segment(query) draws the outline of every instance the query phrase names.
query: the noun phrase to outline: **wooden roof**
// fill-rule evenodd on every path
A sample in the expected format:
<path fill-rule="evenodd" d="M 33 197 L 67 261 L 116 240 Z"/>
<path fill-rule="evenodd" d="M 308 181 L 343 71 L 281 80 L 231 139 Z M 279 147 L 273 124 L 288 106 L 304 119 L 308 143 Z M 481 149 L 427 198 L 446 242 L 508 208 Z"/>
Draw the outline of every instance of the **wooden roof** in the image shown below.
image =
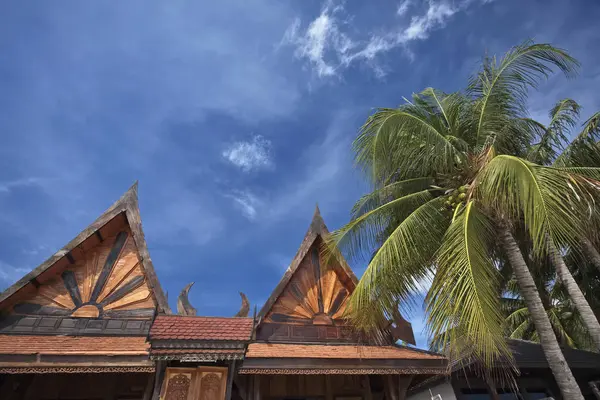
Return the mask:
<path fill-rule="evenodd" d="M 0 309 L 17 293 L 25 290 L 29 296 L 38 296 L 41 289 L 49 292 L 40 294 L 46 299 L 52 296 L 52 302 L 40 299 L 22 307 L 20 314 L 46 314 L 62 316 L 71 315 L 77 317 L 98 317 L 98 311 L 93 307 L 85 308 L 86 296 L 95 301 L 103 298 L 106 303 L 112 302 L 115 309 L 109 312 L 114 317 L 128 317 L 135 314 L 135 310 L 127 306 L 128 302 L 140 302 L 145 293 L 132 294 L 134 290 L 140 290 L 142 284 L 151 291 L 154 302 L 147 304 L 162 313 L 171 313 L 168 303 L 157 277 L 146 245 L 139 212 L 136 181 L 126 193 L 91 224 L 65 246 L 6 290 L 0 294 Z M 99 261 L 90 261 L 78 270 L 72 269 L 83 249 L 101 245 L 110 246 L 106 250 L 104 266 L 101 270 L 97 269 Z M 126 274 L 132 279 L 125 281 L 126 276 L 118 276 L 112 267 L 123 260 L 117 260 L 127 248 L 131 246 L 132 258 L 130 267 L 138 272 L 127 270 Z M 54 276 L 70 267 L 71 271 L 63 272 L 61 287 L 44 286 L 39 284 L 48 276 Z M 88 287 L 81 282 L 82 274 L 92 273 L 91 268 L 100 274 L 95 279 L 103 284 Z M 104 243 L 103 229 L 111 224 L 120 226 L 125 225 L 126 229 L 121 229 Z M 108 285 L 114 288 L 114 292 L 104 293 Z M 125 306 L 130 311 L 123 313 L 116 310 Z M 124 222 L 118 222 L 120 216 Z M 106 307 L 107 311 L 112 307 Z"/>
<path fill-rule="evenodd" d="M 303 344 L 281 343 L 251 343 L 248 347 L 245 358 L 239 371 L 242 374 L 279 374 L 283 375 L 298 374 L 304 375 L 317 374 L 392 374 L 431 375 L 446 374 L 448 362 L 445 357 L 439 354 L 401 346 L 367 346 L 352 344 Z"/>
<path fill-rule="evenodd" d="M 242 317 L 204 317 L 198 316 L 158 315 L 151 328 L 149 337 L 151 341 L 160 340 L 185 340 L 208 341 L 249 341 L 250 339 L 253 327 L 253 319 Z"/>
<path fill-rule="evenodd" d="M 256 336 L 257 340 L 285 342 L 355 342 L 364 341 L 365 337 L 364 332 L 356 332 L 344 317 L 347 304 L 359 281 L 341 255 L 323 255 L 322 248 L 329 233 L 317 205 L 309 228 L 296 255 L 277 286 L 260 311 Z M 376 334 L 367 336 L 380 344 L 391 344 L 399 339 L 414 344 L 414 335 L 410 323 L 402 318 L 398 311 L 392 322 Z"/>
<path fill-rule="evenodd" d="M 16 337 L 11 335 L 0 335 L 0 355 L 13 354 L 25 355 L 29 354 L 65 355 L 139 355 L 148 356 L 149 346 L 144 337 L 101 337 L 79 336 L 51 336 L 33 335 Z"/>
<path fill-rule="evenodd" d="M 319 238 L 321 240 L 329 234 L 329 232 L 320 213 L 318 206 L 316 206 L 311 223 L 298 251 L 292 261 L 282 278 L 258 314 L 258 318 L 264 318 L 271 310 L 276 301 L 280 298 L 288 285 L 300 267 L 302 262 L 308 254 L 311 249 L 319 252 Z M 352 291 L 358 282 L 358 280 L 344 259 L 336 260 L 343 273 L 347 277 Z"/>
<path fill-rule="evenodd" d="M 251 343 L 248 347 L 246 354 L 246 358 L 304 358 L 327 359 L 431 359 L 444 360 L 445 356 L 435 353 L 422 351 L 406 347 L 394 346 L 372 346 L 360 345 L 300 344 L 266 343 Z"/>

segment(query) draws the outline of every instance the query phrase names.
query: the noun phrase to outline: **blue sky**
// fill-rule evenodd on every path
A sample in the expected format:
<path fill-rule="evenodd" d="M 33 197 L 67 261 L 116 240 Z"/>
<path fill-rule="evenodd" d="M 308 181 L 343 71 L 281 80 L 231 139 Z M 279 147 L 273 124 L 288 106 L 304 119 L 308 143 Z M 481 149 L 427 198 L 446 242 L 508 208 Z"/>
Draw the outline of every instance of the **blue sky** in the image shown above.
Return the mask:
<path fill-rule="evenodd" d="M 531 115 L 542 119 L 554 101 L 571 96 L 583 104 L 585 116 L 600 108 L 599 2 L 593 1 L 435 0 L 315 1 L 311 0 L 131 1 L 117 3 L 94 1 L 4 1 L 0 5 L 0 285 L 4 289 L 65 244 L 138 180 L 141 212 L 148 245 L 160 279 L 173 307 L 179 290 L 190 281 L 196 282 L 189 298 L 202 315 L 233 315 L 239 307 L 238 291 L 244 291 L 259 308 L 275 286 L 300 244 L 317 201 L 330 230 L 346 222 L 353 202 L 368 188 L 353 167 L 350 145 L 359 127 L 375 106 L 394 107 L 406 97 L 431 85 L 447 92 L 461 88 L 484 54 L 499 54 L 528 37 L 566 48 L 583 63 L 579 78 L 569 81 L 555 75 L 531 97 Z M 419 311 L 411 316 L 420 346 L 426 346 Z M 359 276 L 365 266 L 353 266 Z"/>

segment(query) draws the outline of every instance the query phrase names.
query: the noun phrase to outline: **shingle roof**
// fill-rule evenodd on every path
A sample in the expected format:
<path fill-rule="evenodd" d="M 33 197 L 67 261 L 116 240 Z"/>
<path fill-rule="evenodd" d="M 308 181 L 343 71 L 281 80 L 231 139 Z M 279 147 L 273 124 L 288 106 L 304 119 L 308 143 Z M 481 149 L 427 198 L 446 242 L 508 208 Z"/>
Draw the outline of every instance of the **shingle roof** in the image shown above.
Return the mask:
<path fill-rule="evenodd" d="M 29 355 L 33 354 L 80 355 L 147 355 L 149 346 L 145 337 L 119 337 L 101 336 L 72 336 L 10 335 L 0 335 L 0 354 Z"/>
<path fill-rule="evenodd" d="M 248 341 L 251 336 L 253 325 L 253 318 L 228 317 L 205 317 L 193 316 L 161 315 L 156 318 L 150 330 L 150 340 L 203 340 L 226 341 Z"/>
<path fill-rule="evenodd" d="M 373 346 L 351 345 L 315 345 L 285 344 L 261 343 L 251 343 L 248 347 L 246 354 L 246 358 L 309 358 L 332 359 L 440 359 L 444 359 L 444 356 L 431 353 L 403 347 L 391 346 Z"/>

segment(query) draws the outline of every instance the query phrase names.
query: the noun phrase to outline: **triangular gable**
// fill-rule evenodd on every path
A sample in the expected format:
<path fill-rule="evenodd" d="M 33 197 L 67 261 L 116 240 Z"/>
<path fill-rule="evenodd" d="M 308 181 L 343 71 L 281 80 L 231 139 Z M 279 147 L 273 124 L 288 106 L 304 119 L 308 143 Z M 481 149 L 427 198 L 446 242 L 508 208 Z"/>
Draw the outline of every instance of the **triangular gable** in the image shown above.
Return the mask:
<path fill-rule="evenodd" d="M 150 258 L 142 230 L 137 197 L 137 181 L 127 192 L 95 221 L 62 249 L 6 290 L 0 296 L 0 308 L 5 314 L 22 315 L 45 315 L 99 318 L 152 318 L 156 312 L 171 313 L 166 298 L 159 283 Z"/>
<path fill-rule="evenodd" d="M 341 318 L 348 298 L 358 283 L 357 278 L 344 260 L 332 259 L 329 263 L 325 264 L 320 250 L 324 237 L 329 234 L 317 206 L 310 226 L 296 255 L 283 277 L 261 310 L 259 316 L 264 322 L 291 323 L 326 325 L 332 324 L 335 319 Z"/>

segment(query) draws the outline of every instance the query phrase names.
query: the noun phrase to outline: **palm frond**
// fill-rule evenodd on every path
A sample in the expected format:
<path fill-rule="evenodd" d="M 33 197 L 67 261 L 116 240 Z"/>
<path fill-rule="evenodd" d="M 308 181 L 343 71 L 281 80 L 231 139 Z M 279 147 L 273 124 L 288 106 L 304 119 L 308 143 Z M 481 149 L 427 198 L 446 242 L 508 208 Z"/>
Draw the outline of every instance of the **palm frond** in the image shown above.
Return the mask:
<path fill-rule="evenodd" d="M 419 280 L 428 277 L 432 272 L 434 255 L 438 249 L 451 218 L 450 213 L 443 207 L 444 199 L 437 197 L 418 207 L 398 224 L 380 246 L 372 258 L 364 274 L 351 297 L 347 309 L 347 315 L 359 329 L 369 329 L 380 325 L 385 315 L 390 316 L 399 303 L 409 308 L 413 300 L 411 296 L 420 291 Z M 333 233 L 333 239 L 329 244 L 341 243 L 334 238 L 344 235 L 341 230 Z M 342 244 L 341 249 L 348 247 Z"/>
<path fill-rule="evenodd" d="M 556 159 L 555 165 L 560 167 L 573 166 L 583 166 L 596 167 L 600 166 L 600 149 L 598 145 L 600 138 L 600 110 L 590 117 L 583 125 L 582 131 L 571 142 Z"/>
<path fill-rule="evenodd" d="M 357 217 L 341 228 L 331 233 L 326 240 L 330 249 L 341 249 L 346 259 L 351 260 L 363 260 L 368 256 L 363 249 L 369 249 L 376 248 L 380 243 L 381 234 L 387 227 L 392 218 L 402 221 L 420 207 L 435 198 L 431 190 L 423 190 L 418 192 L 408 194 L 404 196 L 393 199 Z"/>
<path fill-rule="evenodd" d="M 527 97 L 529 88 L 536 88 L 541 79 L 546 77 L 552 72 L 552 68 L 556 67 L 570 77 L 575 74 L 579 63 L 565 51 L 547 44 L 535 44 L 531 41 L 527 41 L 513 48 L 498 62 L 495 58 L 485 58 L 481 71 L 471 79 L 468 91 L 475 99 L 475 110 L 474 130 L 476 134 L 478 144 L 483 145 L 490 136 L 499 136 L 504 129 L 511 124 L 515 118 L 526 116 Z M 523 138 L 514 137 L 510 139 L 519 141 Z"/>
<path fill-rule="evenodd" d="M 503 318 L 499 298 L 499 274 L 490 256 L 494 243 L 495 229 L 487 217 L 470 201 L 449 227 L 437 256 L 437 272 L 426 300 L 428 315 L 428 324 L 432 337 L 445 336 L 446 350 L 451 351 L 462 339 L 453 335 L 452 327 L 460 326 L 463 334 L 467 335 L 469 343 L 473 343 L 472 355 L 482 362 L 485 366 L 490 366 L 499 359 L 512 359 L 504 339 L 503 332 Z"/>
<path fill-rule="evenodd" d="M 562 99 L 550 111 L 550 122 L 547 127 L 542 126 L 543 130 L 539 136 L 538 142 L 532 145 L 532 148 L 527 157 L 530 161 L 544 165 L 551 163 L 556 157 L 558 153 L 568 141 L 568 134 L 571 128 L 575 126 L 581 108 L 579 104 L 571 99 Z M 535 124 L 528 120 L 531 125 L 535 130 Z"/>
<path fill-rule="evenodd" d="M 479 184 L 476 190 L 488 207 L 514 220 L 522 218 L 532 241 L 533 248 L 538 255 L 546 254 L 547 234 L 558 245 L 574 245 L 582 233 L 582 224 L 583 216 L 589 205 L 586 198 L 585 188 L 577 181 L 576 176 L 554 168 L 543 167 L 513 156 L 501 155 L 494 158 L 480 173 L 477 178 Z"/>
<path fill-rule="evenodd" d="M 356 202 L 351 211 L 351 219 L 355 220 L 364 214 L 372 210 L 385 204 L 394 199 L 431 188 L 435 182 L 434 177 L 417 177 L 419 178 L 408 179 L 396 182 L 394 182 L 363 196 Z"/>
<path fill-rule="evenodd" d="M 399 174 L 398 180 L 421 176 L 426 176 L 429 172 L 439 169 L 448 170 L 462 154 L 446 136 L 447 133 L 439 120 L 439 116 L 431 114 L 428 110 L 411 104 L 405 104 L 396 109 L 379 109 L 372 115 L 368 119 L 361 129 L 353 144 L 356 155 L 355 160 L 358 166 L 368 173 L 371 180 L 374 184 L 380 184 L 387 181 L 392 175 Z"/>

